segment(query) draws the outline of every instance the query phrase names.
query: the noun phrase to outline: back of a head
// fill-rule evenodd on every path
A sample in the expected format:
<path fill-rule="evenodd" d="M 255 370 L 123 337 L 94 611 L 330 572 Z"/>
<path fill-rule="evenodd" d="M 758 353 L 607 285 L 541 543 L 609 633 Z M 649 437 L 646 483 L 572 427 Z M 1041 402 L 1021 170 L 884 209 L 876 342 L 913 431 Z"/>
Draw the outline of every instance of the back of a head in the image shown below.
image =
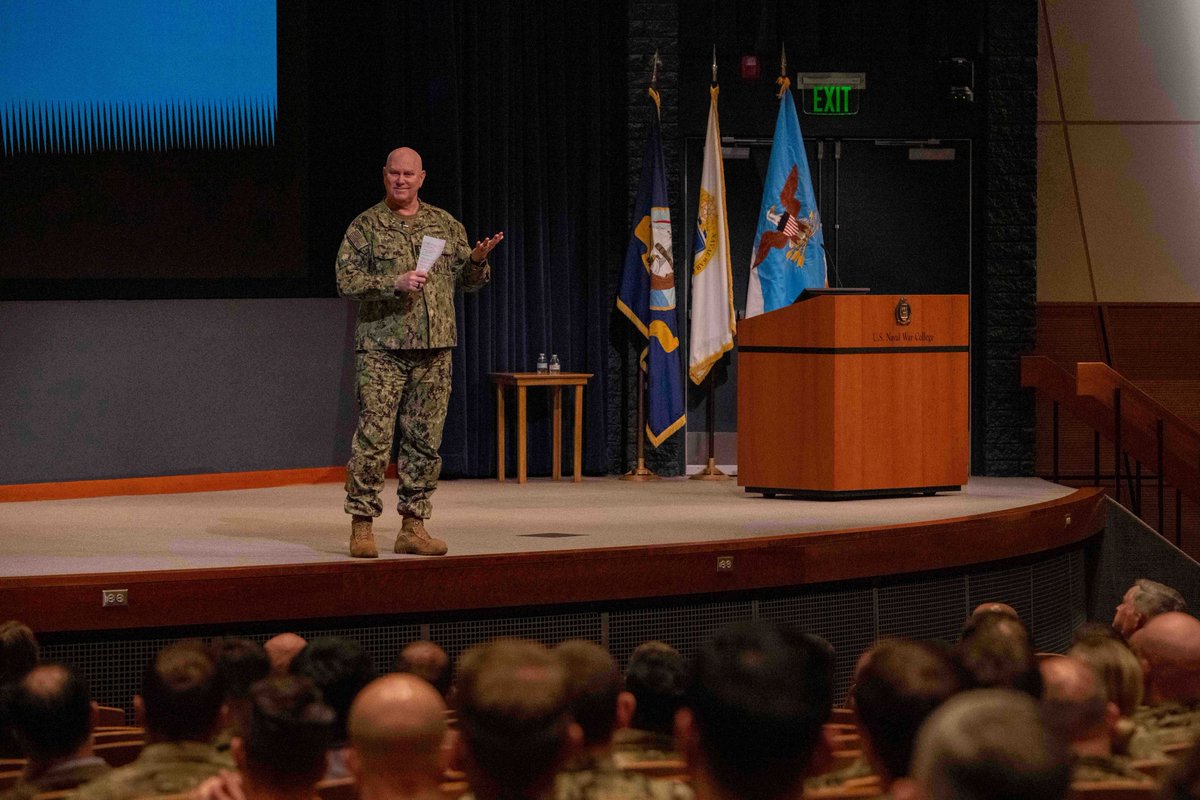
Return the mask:
<path fill-rule="evenodd" d="M 615 661 L 605 649 L 591 642 L 580 640 L 569 640 L 558 645 L 553 652 L 562 665 L 565 673 L 566 687 L 573 718 L 582 730 L 584 743 L 589 746 L 608 744 L 612 739 L 616 722 L 618 697 L 622 688 L 620 673 Z"/>
<path fill-rule="evenodd" d="M 357 776 L 360 781 L 378 779 L 394 783 L 400 780 L 410 784 L 420 780 L 436 785 L 444 769 L 441 757 L 447 733 L 446 706 L 441 694 L 425 681 L 412 674 L 386 674 L 368 684 L 357 696 L 351 708 L 348 721 L 349 740 L 356 754 L 360 770 Z"/>
<path fill-rule="evenodd" d="M 908 774 L 914 740 L 922 723 L 940 705 L 961 689 L 961 677 L 957 666 L 945 648 L 931 643 L 899 640 L 885 640 L 875 647 L 862 669 L 854 689 L 855 705 L 861 725 L 869 738 L 871 746 L 888 778 L 894 779 Z"/>
<path fill-rule="evenodd" d="M 346 721 L 351 704 L 359 691 L 376 677 L 371 657 L 356 640 L 344 637 L 327 637 L 312 640 L 294 657 L 290 666 L 291 674 L 310 678 L 320 691 L 324 702 L 335 711 L 336 718 L 333 733 L 334 746 L 339 746 L 346 741 Z"/>
<path fill-rule="evenodd" d="M 86 680 L 67 665 L 49 663 L 34 667 L 13 687 L 8 703 L 9 719 L 22 750 L 33 761 L 42 763 L 70 757 L 87 741 L 91 731 L 91 699 Z"/>
<path fill-rule="evenodd" d="M 821 737 L 822 726 L 831 715 L 833 657 L 827 645 L 816 638 L 773 623 L 758 621 L 733 624 L 722 629 L 703 645 L 697 655 L 685 705 L 691 709 L 705 762 L 719 786 L 726 792 L 745 800 L 777 800 L 794 793 L 804 776 Z"/>
<path fill-rule="evenodd" d="M 1069 657 L 1078 659 L 1089 665 L 1101 678 L 1107 698 L 1115 703 L 1123 716 L 1132 717 L 1143 699 L 1143 677 L 1140 661 L 1122 638 L 1097 635 L 1080 638 L 1067 653 Z M 1110 631 L 1109 626 L 1102 626 Z"/>
<path fill-rule="evenodd" d="M 1147 684 L 1148 702 L 1157 703 L 1169 700 L 1187 702 L 1200 700 L 1200 620 L 1182 612 L 1166 612 L 1151 619 L 1130 637 L 1131 649 L 1148 664 Z"/>
<path fill-rule="evenodd" d="M 164 647 L 147 666 L 143 676 L 142 696 L 144 705 L 146 727 L 152 735 L 170 741 L 208 741 L 214 733 L 224 697 L 222 682 L 212 658 L 199 641 L 187 640 Z"/>
<path fill-rule="evenodd" d="M 1104 684 L 1099 675 L 1090 665 L 1080 659 L 1069 656 L 1044 660 L 1040 665 L 1043 681 L 1042 710 L 1047 724 L 1053 732 L 1066 742 L 1077 742 L 1106 734 L 1106 716 L 1108 697 Z"/>
<path fill-rule="evenodd" d="M 919 733 L 915 747 L 911 774 L 924 788 L 929 800 L 1056 800 L 1066 796 L 1070 782 L 1070 762 L 1065 747 L 1044 725 L 1037 705 L 1027 694 L 1007 689 L 983 689 L 964 692 L 951 698 L 931 714 Z"/>
<path fill-rule="evenodd" d="M 1145 578 L 1139 578 L 1134 584 L 1137 589 L 1132 600 L 1134 608 L 1147 620 L 1168 612 L 1187 612 L 1187 603 L 1180 593 L 1170 586 Z"/>
<path fill-rule="evenodd" d="M 272 676 L 279 677 L 290 674 L 290 664 L 292 660 L 307 644 L 304 638 L 295 633 L 287 632 L 271 637 L 264 643 L 263 647 L 267 654 L 271 665 L 270 672 Z"/>
<path fill-rule="evenodd" d="M 270 662 L 266 652 L 262 646 L 252 640 L 237 638 L 227 638 L 214 642 L 213 647 L 227 699 L 235 700 L 247 698 L 253 685 L 266 678 L 270 671 Z"/>
<path fill-rule="evenodd" d="M 460 658 L 456 683 L 460 731 L 472 761 L 503 794 L 518 795 L 551 778 L 561 759 L 569 739 L 570 713 L 563 668 L 557 659 L 540 644 L 523 640 L 501 639 L 471 649 Z"/>
<path fill-rule="evenodd" d="M 31 629 L 23 623 L 15 620 L 8 620 L 0 624 L 0 686 L 11 684 L 19 680 L 37 664 L 39 659 L 39 648 L 38 643 Z"/>
<path fill-rule="evenodd" d="M 1026 627 L 1018 620 L 1004 613 L 988 612 L 971 619 L 963 633 L 963 637 L 955 649 L 955 656 L 966 675 L 971 688 L 1010 688 L 1023 691 L 1037 699 L 1041 693 L 1041 680 L 1036 657 Z"/>
<path fill-rule="evenodd" d="M 402 650 L 396 662 L 394 671 L 398 673 L 413 674 L 430 684 L 445 698 L 449 694 L 453 677 L 452 665 L 446 652 L 434 642 L 422 640 L 407 644 Z"/>
<path fill-rule="evenodd" d="M 635 728 L 669 735 L 673 733 L 675 713 L 681 704 L 687 687 L 688 677 L 686 662 L 676 649 L 662 642 L 652 641 L 638 646 L 631 655 L 625 674 L 625 689 L 635 697 L 636 703 L 631 725 Z"/>
<path fill-rule="evenodd" d="M 320 692 L 310 679 L 288 675 L 282 678 L 270 678 L 256 683 L 249 692 L 249 724 L 244 739 L 245 769 L 256 782 L 284 791 L 314 786 L 325 773 L 327 759 L 326 752 L 330 745 L 335 717 L 334 711 L 321 701 Z"/>

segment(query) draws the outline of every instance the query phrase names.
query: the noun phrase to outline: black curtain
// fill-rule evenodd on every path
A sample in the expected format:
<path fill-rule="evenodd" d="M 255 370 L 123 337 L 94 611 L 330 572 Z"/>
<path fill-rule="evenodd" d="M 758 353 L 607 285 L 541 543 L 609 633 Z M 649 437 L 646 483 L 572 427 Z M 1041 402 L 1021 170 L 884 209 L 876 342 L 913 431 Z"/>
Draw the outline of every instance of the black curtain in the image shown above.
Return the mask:
<path fill-rule="evenodd" d="M 338 241 L 352 216 L 383 196 L 379 170 L 389 149 L 406 144 L 421 152 L 427 175 L 421 198 L 452 212 L 463 222 L 472 241 L 499 230 L 507 237 L 493 255 L 491 284 L 459 301 L 459 345 L 454 354 L 454 389 L 442 447 L 444 476 L 490 476 L 496 469 L 496 404 L 489 371 L 532 370 L 538 352 L 558 354 L 564 370 L 594 373 L 584 395 L 584 466 L 589 474 L 606 471 L 605 369 L 611 308 L 608 273 L 620 270 L 626 234 L 625 4 L 408 0 L 364 7 L 309 4 L 312 156 L 310 215 L 314 221 L 311 257 L 332 264 Z M 538 389 L 529 394 L 529 464 L 531 475 L 550 473 L 550 392 Z M 571 391 L 564 391 L 564 458 L 570 457 Z M 515 468 L 515 427 L 509 423 L 510 475 Z M 515 397 L 509 397 L 510 419 L 515 419 Z M 341 205 L 335 210 L 321 199 L 331 197 Z"/>

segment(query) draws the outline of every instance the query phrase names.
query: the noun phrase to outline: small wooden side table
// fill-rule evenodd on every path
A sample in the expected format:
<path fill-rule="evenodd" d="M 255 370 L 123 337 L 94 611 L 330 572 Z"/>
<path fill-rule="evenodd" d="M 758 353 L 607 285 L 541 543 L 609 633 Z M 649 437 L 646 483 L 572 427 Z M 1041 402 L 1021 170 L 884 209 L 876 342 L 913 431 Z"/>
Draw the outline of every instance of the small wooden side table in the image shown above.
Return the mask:
<path fill-rule="evenodd" d="M 552 480 L 561 480 L 562 414 L 562 390 L 565 385 L 574 387 L 573 463 L 574 469 L 573 483 L 582 481 L 582 428 L 583 390 L 593 373 L 578 373 L 498 372 L 489 374 L 496 387 L 498 480 L 504 482 L 506 454 L 505 440 L 506 418 L 504 389 L 508 386 L 517 387 L 517 402 L 518 456 L 517 479 L 519 484 L 527 483 L 527 428 L 526 387 L 547 386 L 553 388 L 553 439 Z"/>

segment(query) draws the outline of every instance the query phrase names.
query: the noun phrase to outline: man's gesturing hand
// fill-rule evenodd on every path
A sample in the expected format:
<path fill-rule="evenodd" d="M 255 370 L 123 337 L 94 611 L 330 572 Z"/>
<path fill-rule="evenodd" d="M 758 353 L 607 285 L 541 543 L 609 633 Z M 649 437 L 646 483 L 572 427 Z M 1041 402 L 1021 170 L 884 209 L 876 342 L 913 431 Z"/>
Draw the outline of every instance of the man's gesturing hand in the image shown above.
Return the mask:
<path fill-rule="evenodd" d="M 503 232 L 499 232 L 481 241 L 477 241 L 475 246 L 470 255 L 470 260 L 476 264 L 482 263 L 487 257 L 487 256 L 504 238 Z"/>

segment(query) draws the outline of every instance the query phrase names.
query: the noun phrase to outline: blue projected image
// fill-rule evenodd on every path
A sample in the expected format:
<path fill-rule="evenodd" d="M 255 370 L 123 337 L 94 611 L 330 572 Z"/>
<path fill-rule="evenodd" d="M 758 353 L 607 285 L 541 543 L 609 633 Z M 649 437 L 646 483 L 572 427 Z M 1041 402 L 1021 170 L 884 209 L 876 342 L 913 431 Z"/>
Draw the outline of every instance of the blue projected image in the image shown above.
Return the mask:
<path fill-rule="evenodd" d="M 22 152 L 87 152 L 103 150 L 214 149 L 273 145 L 277 112 L 276 0 L 59 0 L 0 0 L 0 144 L 6 156 Z"/>

